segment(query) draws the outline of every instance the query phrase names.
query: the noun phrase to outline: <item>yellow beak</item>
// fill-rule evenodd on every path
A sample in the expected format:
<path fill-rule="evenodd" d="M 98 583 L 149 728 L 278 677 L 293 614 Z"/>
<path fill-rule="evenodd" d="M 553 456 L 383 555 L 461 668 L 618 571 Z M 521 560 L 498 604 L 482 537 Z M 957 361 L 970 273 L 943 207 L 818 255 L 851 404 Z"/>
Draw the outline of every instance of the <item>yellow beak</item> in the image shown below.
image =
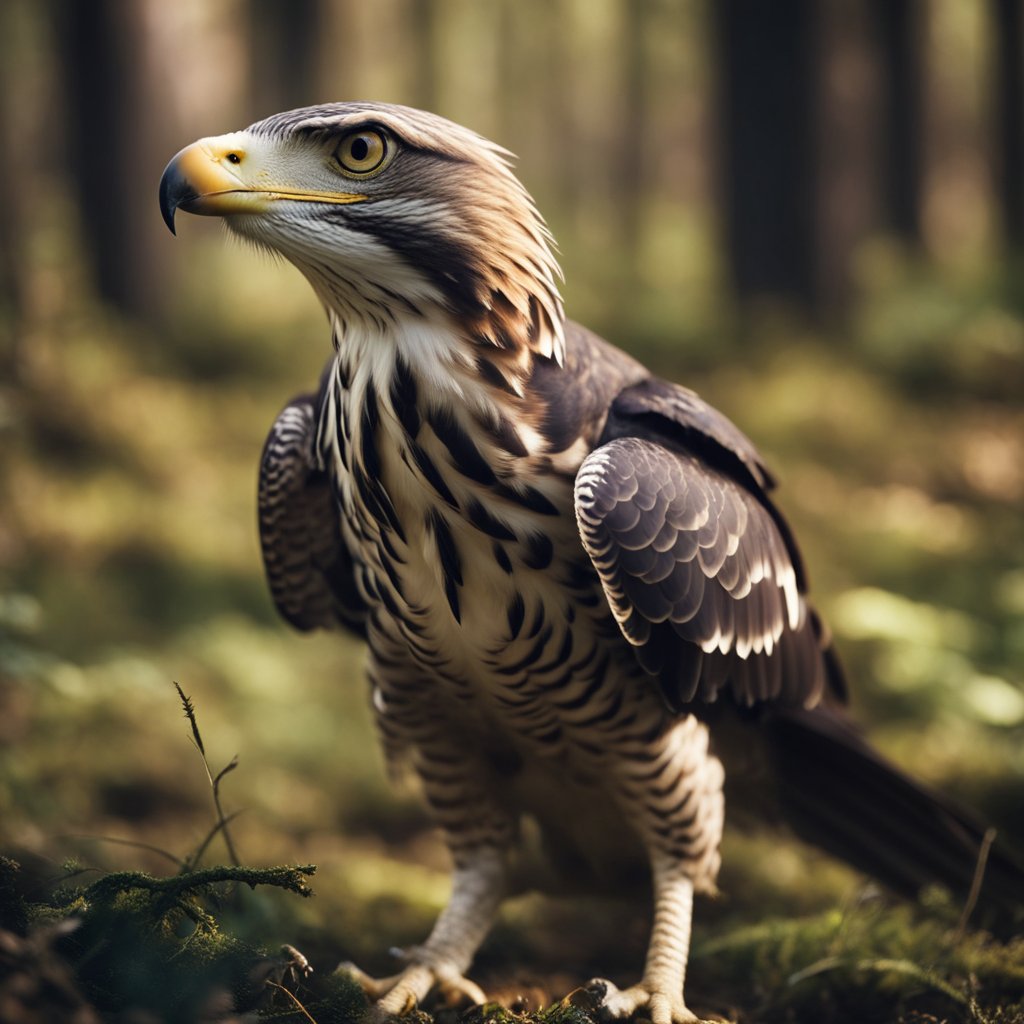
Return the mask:
<path fill-rule="evenodd" d="M 175 233 L 175 213 L 180 208 L 190 213 L 211 216 L 260 213 L 266 211 L 274 201 L 285 200 L 348 204 L 363 201 L 368 197 L 357 193 L 294 189 L 271 184 L 265 171 L 254 165 L 260 162 L 253 152 L 252 139 L 245 131 L 222 136 L 201 139 L 180 151 L 167 165 L 160 181 L 160 208 L 170 232 Z"/>

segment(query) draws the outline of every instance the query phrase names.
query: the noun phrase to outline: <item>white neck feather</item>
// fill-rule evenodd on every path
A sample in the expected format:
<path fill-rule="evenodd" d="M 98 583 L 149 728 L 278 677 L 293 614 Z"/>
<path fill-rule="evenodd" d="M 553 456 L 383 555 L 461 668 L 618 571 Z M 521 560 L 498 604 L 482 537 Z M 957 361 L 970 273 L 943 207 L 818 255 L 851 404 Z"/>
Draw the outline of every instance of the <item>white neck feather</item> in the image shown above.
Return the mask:
<path fill-rule="evenodd" d="M 371 387 L 380 395 L 386 395 L 393 379 L 397 360 L 401 357 L 410 368 L 422 392 L 463 405 L 477 405 L 483 400 L 482 387 L 471 386 L 476 377 L 473 344 L 459 335 L 446 315 L 426 316 L 400 316 L 383 326 L 364 319 L 345 322 L 333 311 L 328 311 L 338 358 L 349 367 L 353 391 L 361 393 Z"/>

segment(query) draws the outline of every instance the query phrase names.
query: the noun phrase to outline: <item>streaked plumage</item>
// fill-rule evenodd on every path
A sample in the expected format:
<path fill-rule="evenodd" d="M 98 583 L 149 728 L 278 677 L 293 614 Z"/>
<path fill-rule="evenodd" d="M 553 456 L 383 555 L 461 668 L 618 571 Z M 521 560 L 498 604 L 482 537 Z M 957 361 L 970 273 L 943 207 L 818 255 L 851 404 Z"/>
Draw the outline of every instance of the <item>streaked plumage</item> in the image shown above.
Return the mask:
<path fill-rule="evenodd" d="M 722 769 L 707 732 L 738 728 L 776 752 L 784 799 L 800 828 L 813 835 L 817 809 L 830 826 L 817 838 L 908 892 L 933 879 L 967 888 L 980 831 L 970 818 L 893 773 L 836 713 L 845 686 L 826 631 L 805 598 L 805 577 L 795 542 L 769 495 L 774 483 L 755 448 L 734 425 L 691 392 L 652 377 L 640 364 L 563 316 L 550 235 L 502 150 L 465 129 L 421 111 L 376 104 L 333 104 L 280 114 L 231 135 L 201 141 L 179 154 L 165 172 L 160 198 L 170 226 L 176 208 L 224 216 L 231 230 L 288 257 L 305 274 L 328 312 L 335 349 L 316 397 L 297 398 L 283 410 L 266 442 L 260 476 L 260 529 L 270 590 L 284 617 L 301 629 L 340 625 L 366 636 L 375 716 L 391 767 L 411 763 L 454 857 L 453 896 L 432 934 L 395 979 L 360 979 L 388 1011 L 405 1010 L 436 985 L 483 998 L 463 976 L 510 882 L 506 865 L 524 813 L 538 819 L 556 869 L 614 885 L 646 858 L 654 886 L 655 920 L 643 981 L 622 993 L 599 982 L 607 1012 L 621 1017 L 644 1005 L 656 1024 L 693 1020 L 682 999 L 693 890 L 714 890 L 723 818 Z M 994 871 L 1016 899 L 1023 887 L 1013 865 L 999 860 Z M 866 820 L 854 792 L 862 781 L 879 806 Z M 898 830 L 910 806 L 927 841 Z"/>
<path fill-rule="evenodd" d="M 318 411 L 314 396 L 304 395 L 293 400 L 278 416 L 266 441 L 260 464 L 258 495 L 259 527 L 266 575 L 275 604 L 283 617 L 298 629 L 346 627 L 365 637 L 366 607 L 356 588 L 353 559 L 338 530 L 337 509 L 329 477 L 319 466 L 313 449 Z"/>

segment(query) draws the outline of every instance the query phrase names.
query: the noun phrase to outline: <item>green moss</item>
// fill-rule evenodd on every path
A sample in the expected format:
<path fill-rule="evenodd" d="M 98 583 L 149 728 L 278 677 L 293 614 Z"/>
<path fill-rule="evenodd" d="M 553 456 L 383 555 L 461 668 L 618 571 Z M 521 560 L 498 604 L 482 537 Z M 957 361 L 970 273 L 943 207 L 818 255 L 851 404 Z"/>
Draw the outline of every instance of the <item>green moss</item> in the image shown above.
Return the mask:
<path fill-rule="evenodd" d="M 594 1024 L 594 1017 L 592 1013 L 577 1005 L 576 1006 L 568 997 L 533 1016 L 539 1024 Z"/>
<path fill-rule="evenodd" d="M 256 869 L 224 865 L 164 878 L 133 871 L 112 872 L 79 887 L 63 882 L 40 902 L 27 903 L 19 875 L 12 861 L 0 861 L 0 893 L 11 907 L 23 909 L 22 932 L 27 932 L 41 971 L 45 970 L 43 954 L 67 963 L 79 994 L 99 1011 L 111 1014 L 149 1012 L 166 1022 L 197 1020 L 212 1000 L 223 1000 L 241 1011 L 259 1008 L 269 1000 L 260 966 L 270 963 L 272 968 L 281 958 L 270 957 L 260 945 L 237 937 L 223 921 L 235 901 L 231 893 L 241 882 L 253 887 L 271 886 L 305 896 L 312 895 L 306 880 L 314 871 L 313 865 Z M 76 864 L 65 864 L 65 879 L 83 874 Z M 30 957 L 24 970 L 36 970 Z"/>
<path fill-rule="evenodd" d="M 322 996 L 312 1009 L 318 1024 L 352 1024 L 363 1017 L 369 1006 L 366 996 L 357 983 L 347 975 L 340 972 L 329 975 L 322 987 Z"/>
<path fill-rule="evenodd" d="M 822 1022 L 855 1019 L 893 1019 L 904 1012 L 933 1013 L 949 1021 L 979 1021 L 1018 1002 L 1024 989 L 1024 939 L 1002 944 L 981 931 L 960 936 L 946 922 L 917 908 L 874 901 L 843 914 L 833 911 L 803 919 L 775 919 L 695 944 L 690 969 L 701 990 L 727 992 L 737 978 L 753 978 L 757 1020 L 804 1019 L 805 1013 Z"/>
<path fill-rule="evenodd" d="M 19 890 L 18 881 L 20 865 L 12 859 L 0 855 L 0 926 L 20 935 L 24 935 L 28 927 L 29 915 L 28 907 Z"/>

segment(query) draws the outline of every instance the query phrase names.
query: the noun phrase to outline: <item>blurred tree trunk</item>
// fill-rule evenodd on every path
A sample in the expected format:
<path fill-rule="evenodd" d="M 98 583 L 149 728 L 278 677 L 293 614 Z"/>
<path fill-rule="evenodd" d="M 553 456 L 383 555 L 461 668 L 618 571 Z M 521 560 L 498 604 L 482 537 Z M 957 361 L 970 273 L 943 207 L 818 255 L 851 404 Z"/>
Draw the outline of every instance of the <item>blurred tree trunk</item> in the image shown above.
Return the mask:
<path fill-rule="evenodd" d="M 883 226 L 914 246 L 922 243 L 923 120 L 923 9 L 921 0 L 869 0 L 871 18 L 878 52 L 881 83 L 881 101 L 879 105 L 882 144 L 881 207 Z"/>
<path fill-rule="evenodd" d="M 428 110 L 436 111 L 439 92 L 437 77 L 439 72 L 437 57 L 437 40 L 440 18 L 437 3 L 433 0 L 410 0 L 408 16 L 412 35 L 415 60 L 413 82 L 415 103 Z"/>
<path fill-rule="evenodd" d="M 291 0 L 287 3 L 276 0 L 249 0 L 251 52 L 251 94 L 260 118 L 282 110 L 311 105 L 319 101 L 317 80 L 319 67 L 317 57 L 324 21 L 323 0 Z"/>
<path fill-rule="evenodd" d="M 815 266 L 817 194 L 815 116 L 818 5 L 812 0 L 721 0 L 712 5 L 717 64 L 725 206 L 726 253 L 734 286 L 741 302 L 763 293 L 787 298 L 812 311 L 818 307 Z"/>
<path fill-rule="evenodd" d="M 868 235 L 877 222 L 877 167 L 880 148 L 875 129 L 878 108 L 877 61 L 871 42 L 871 28 L 866 4 L 859 2 L 832 2 L 821 5 L 819 36 L 817 177 L 819 181 L 815 247 L 815 286 L 821 310 L 832 319 L 841 319 L 854 296 L 850 268 L 856 245 Z"/>
<path fill-rule="evenodd" d="M 573 186 L 579 163 L 566 155 L 576 153 L 577 134 L 569 106 L 572 75 L 571 61 L 562 37 L 566 17 L 564 3 L 525 4 L 518 0 L 500 0 L 498 7 L 498 29 L 502 43 L 497 52 L 496 123 L 496 141 L 515 153 L 528 181 L 533 178 L 535 196 L 554 224 L 567 226 L 571 223 L 576 191 Z"/>
<path fill-rule="evenodd" d="M 3 59 L 0 63 L 0 144 L 3 154 L 0 177 L 0 379 L 5 387 L 21 380 L 30 348 L 26 340 L 36 318 L 32 300 L 34 268 L 32 260 L 31 236 L 39 203 L 46 201 L 47 178 L 40 169 L 52 167 L 52 148 L 43 120 L 53 100 L 43 85 L 40 64 L 45 63 L 45 35 L 32 31 L 32 14 L 28 0 L 11 0 L 0 6 L 0 36 Z"/>
<path fill-rule="evenodd" d="M 24 163 L 24 148 L 17 144 L 14 128 L 14 76 L 10 71 L 10 61 L 6 53 L 0 71 L 0 146 L 5 154 L 0 197 L 0 329 L 0 336 L 7 339 L 0 346 L 0 367 L 6 380 L 12 380 L 16 362 L 15 343 L 18 323 L 22 318 L 26 303 L 23 269 L 27 255 L 24 244 L 23 200 L 28 178 L 28 168 Z M 0 30 L 6 47 L 19 36 L 14 25 L 15 13 L 13 5 L 0 7 Z"/>
<path fill-rule="evenodd" d="M 373 0 L 372 4 L 361 0 L 322 0 L 321 19 L 321 43 L 318 47 L 318 68 L 316 73 L 317 101 L 349 101 L 354 100 L 409 101 L 414 87 L 413 80 L 417 73 L 415 43 L 411 36 L 408 0 Z M 386 59 L 382 58 L 381 40 L 387 40 Z"/>
<path fill-rule="evenodd" d="M 999 192 L 1003 236 L 1008 246 L 1018 254 L 1024 254 L 1024 0 L 993 0 L 995 61 L 994 101 L 995 107 L 995 130 L 998 165 L 997 179 Z"/>
<path fill-rule="evenodd" d="M 614 149 L 618 165 L 616 175 L 623 261 L 622 290 L 624 297 L 633 294 L 640 279 L 645 205 L 648 195 L 649 98 L 647 94 L 647 55 L 645 43 L 645 31 L 650 11 L 650 0 L 631 0 L 624 9 L 623 74 L 622 130 L 619 136 L 619 143 Z"/>
<path fill-rule="evenodd" d="M 498 110 L 498 80 L 501 64 L 499 53 L 509 42 L 500 34 L 501 5 L 494 1 L 482 3 L 477 0 L 434 0 L 436 25 L 431 57 L 435 64 L 433 110 L 499 142 Z"/>
<path fill-rule="evenodd" d="M 77 194 L 84 251 L 91 255 L 97 290 L 101 298 L 132 314 L 149 315 L 159 310 L 166 295 L 169 254 L 155 201 L 156 186 L 163 163 L 173 151 L 167 138 L 175 138 L 175 106 L 151 59 L 154 42 L 147 27 L 148 3 L 125 4 L 112 0 L 67 0 L 57 5 L 57 44 L 67 118 L 66 160 Z"/>

